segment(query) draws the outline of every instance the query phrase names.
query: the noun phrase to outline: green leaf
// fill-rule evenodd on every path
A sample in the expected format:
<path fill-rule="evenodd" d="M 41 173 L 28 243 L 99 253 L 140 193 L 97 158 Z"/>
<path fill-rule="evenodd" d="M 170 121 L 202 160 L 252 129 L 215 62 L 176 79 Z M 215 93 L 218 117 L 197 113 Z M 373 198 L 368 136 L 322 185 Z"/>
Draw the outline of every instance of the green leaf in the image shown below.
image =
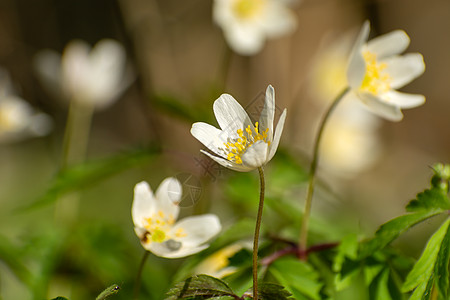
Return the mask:
<path fill-rule="evenodd" d="M 314 299 L 320 299 L 320 291 L 323 285 L 319 280 L 319 275 L 311 266 L 306 263 L 295 258 L 288 257 L 284 257 L 277 260 L 272 264 L 270 266 L 270 271 L 277 280 L 290 292 L 291 292 L 296 299 L 308 299 L 308 297 Z"/>
<path fill-rule="evenodd" d="M 436 210 L 437 211 L 442 211 L 450 209 L 450 204 L 449 200 L 447 196 L 447 191 L 443 190 L 440 188 L 435 187 L 431 189 L 418 194 L 416 199 L 411 201 L 406 207 L 407 211 L 411 212 L 432 211 Z"/>
<path fill-rule="evenodd" d="M 258 298 L 262 300 L 293 300 L 291 293 L 290 293 L 282 286 L 276 284 L 270 283 L 263 283 L 258 285 Z"/>
<path fill-rule="evenodd" d="M 383 248 L 395 239 L 401 234 L 413 226 L 425 220 L 442 212 L 442 210 L 433 210 L 431 211 L 423 211 L 411 214 L 407 214 L 396 218 L 382 225 L 375 234 L 375 237 L 360 244 L 360 258 L 368 257 L 377 251 Z"/>
<path fill-rule="evenodd" d="M 447 230 L 447 233 L 444 238 L 442 242 L 441 246 L 436 263 L 435 269 L 436 283 L 437 288 L 439 292 L 443 299 L 449 299 L 449 271 L 450 249 L 450 230 Z"/>
<path fill-rule="evenodd" d="M 432 286 L 434 281 L 434 275 L 439 276 L 443 274 L 434 274 L 436 263 L 438 260 L 438 254 L 447 255 L 447 250 L 441 251 L 441 247 L 446 239 L 450 223 L 450 219 L 447 219 L 444 223 L 433 235 L 430 239 L 423 253 L 407 277 L 402 289 L 403 292 L 407 292 L 415 289 L 410 299 L 423 299 L 425 300 L 430 299 Z"/>
<path fill-rule="evenodd" d="M 143 164 L 156 156 L 154 155 L 160 151 L 156 146 L 142 149 L 134 149 L 130 151 L 122 153 L 112 157 L 97 160 L 75 165 L 64 170 L 57 174 L 44 194 L 34 202 L 25 207 L 19 208 L 19 210 L 26 210 L 38 207 L 52 203 L 64 194 L 91 186 L 106 178 L 137 165 Z"/>
<path fill-rule="evenodd" d="M 103 300 L 107 298 L 112 295 L 117 294 L 120 289 L 120 286 L 116 285 L 118 284 L 113 284 L 107 288 L 100 294 L 99 295 L 96 299 L 97 300 Z"/>
<path fill-rule="evenodd" d="M 197 275 L 187 279 L 184 281 L 177 284 L 171 289 L 169 291 L 165 300 L 188 299 L 192 300 L 203 299 L 224 299 L 235 298 L 237 297 L 225 282 L 211 276 L 205 275 Z"/>
<path fill-rule="evenodd" d="M 68 299 L 64 297 L 59 296 L 57 297 L 50 300 L 68 300 Z"/>
<path fill-rule="evenodd" d="M 6 236 L 0 236 L 0 261 L 5 263 L 8 268 L 24 283 L 27 285 L 31 285 L 31 274 L 28 268 L 24 263 L 23 259 L 21 259 L 22 254 L 19 250 L 17 246 L 13 245 Z"/>

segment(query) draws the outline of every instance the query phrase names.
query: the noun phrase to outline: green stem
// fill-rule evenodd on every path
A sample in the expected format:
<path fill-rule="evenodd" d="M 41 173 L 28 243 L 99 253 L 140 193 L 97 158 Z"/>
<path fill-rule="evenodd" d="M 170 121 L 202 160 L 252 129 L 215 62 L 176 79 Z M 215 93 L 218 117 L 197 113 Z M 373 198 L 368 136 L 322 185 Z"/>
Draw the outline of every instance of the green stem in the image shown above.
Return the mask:
<path fill-rule="evenodd" d="M 91 124 L 94 108 L 92 105 L 79 103 L 77 100 L 71 100 L 63 140 L 63 151 L 61 163 L 61 170 L 65 169 L 72 163 L 84 160 L 90 133 Z"/>
<path fill-rule="evenodd" d="M 264 172 L 262 167 L 258 168 L 260 179 L 260 196 L 257 216 L 255 230 L 253 248 L 253 266 L 252 270 L 253 276 L 253 299 L 258 299 L 258 288 L 257 284 L 258 274 L 258 245 L 261 223 L 264 203 L 265 181 L 264 178 Z"/>
<path fill-rule="evenodd" d="M 309 222 L 312 204 L 312 200 L 314 191 L 315 177 L 318 164 L 319 151 L 320 143 L 324 130 L 326 124 L 331 114 L 339 103 L 344 97 L 351 88 L 347 87 L 339 94 L 330 106 L 327 111 L 321 122 L 314 146 L 313 159 L 311 163 L 309 174 L 309 180 L 304 212 L 301 229 L 299 243 L 299 250 L 298 255 L 301 259 L 306 260 L 307 252 L 307 242 L 308 236 Z"/>
<path fill-rule="evenodd" d="M 148 257 L 150 253 L 149 251 L 145 251 L 145 252 L 141 260 L 138 271 L 134 287 L 133 298 L 134 300 L 138 299 L 141 281 L 142 274 L 143 268 Z"/>

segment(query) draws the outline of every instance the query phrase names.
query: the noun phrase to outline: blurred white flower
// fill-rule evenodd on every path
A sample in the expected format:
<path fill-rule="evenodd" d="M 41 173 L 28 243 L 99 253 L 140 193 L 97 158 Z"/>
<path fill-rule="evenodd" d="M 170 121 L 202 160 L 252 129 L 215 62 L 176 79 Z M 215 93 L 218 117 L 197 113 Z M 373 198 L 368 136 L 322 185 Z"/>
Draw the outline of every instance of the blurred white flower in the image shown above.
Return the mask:
<path fill-rule="evenodd" d="M 135 186 L 134 193 L 134 198 L 132 206 L 132 217 L 136 233 L 140 240 L 143 247 L 147 250 L 158 256 L 169 258 L 175 258 L 184 257 L 198 252 L 208 247 L 207 241 L 219 233 L 221 229 L 220 221 L 216 215 L 210 214 L 188 217 L 176 222 L 179 212 L 179 204 L 182 194 L 182 187 L 178 180 L 174 178 L 167 178 L 162 182 L 154 195 L 148 183 L 144 182 L 139 183 Z"/>
<path fill-rule="evenodd" d="M 209 256 L 196 266 L 194 270 L 194 274 L 204 274 L 212 276 L 218 278 L 222 278 L 226 276 L 230 275 L 237 271 L 237 267 L 229 266 L 229 258 L 231 257 L 241 249 L 242 249 L 242 245 L 234 244 L 229 246 L 228 246 L 221 249 Z"/>
<path fill-rule="evenodd" d="M 44 50 L 37 54 L 35 58 L 35 66 L 44 86 L 58 97 L 64 97 L 70 101 L 77 101 L 90 106 L 94 106 L 98 109 L 105 108 L 113 103 L 130 83 L 126 73 L 126 56 L 125 51 L 121 44 L 113 40 L 107 39 L 103 39 L 96 44 L 92 49 L 88 44 L 80 40 L 71 41 L 66 47 L 61 57 L 57 52 L 50 50 Z"/>
<path fill-rule="evenodd" d="M 49 116 L 35 109 L 24 100 L 15 94 L 13 89 L 11 80 L 7 71 L 0 69 L 0 142 L 11 142 L 21 140 L 33 136 L 42 136 L 48 134 L 52 127 L 52 122 Z"/>
<path fill-rule="evenodd" d="M 378 131 L 381 122 L 380 118 L 369 112 L 353 93 L 348 93 L 335 109 L 323 134 L 321 145 L 321 165 L 336 176 L 350 178 L 374 165 L 380 157 L 382 146 Z M 332 40 L 327 39 L 312 62 L 309 81 L 311 87 L 310 92 L 315 104 L 321 107 L 321 111 L 327 109 L 335 97 L 348 86 L 346 76 L 348 57 L 352 47 L 352 34 L 346 34 Z"/>
<path fill-rule="evenodd" d="M 395 90 L 407 84 L 422 74 L 425 70 L 425 66 L 422 55 L 418 53 L 411 53 L 400 56 L 399 54 L 408 47 L 410 40 L 408 36 L 404 31 L 398 30 L 389 33 L 378 37 L 367 42 L 370 29 L 370 25 L 367 20 L 364 24 L 350 57 L 347 74 L 349 85 L 353 91 L 369 109 L 378 115 L 392 121 L 400 121 L 403 117 L 401 110 L 403 108 L 413 108 L 421 105 L 426 101 L 423 95 L 402 93 Z"/>
<path fill-rule="evenodd" d="M 224 32 L 225 37 L 230 47 L 239 54 L 246 55 L 251 55 L 255 54 L 261 50 L 264 44 L 266 38 L 275 38 L 292 32 L 296 29 L 297 21 L 294 13 L 288 8 L 286 0 L 214 0 L 213 7 L 213 18 L 216 24 L 220 26 Z"/>
<path fill-rule="evenodd" d="M 236 171 L 247 172 L 264 165 L 272 159 L 278 147 L 284 125 L 287 110 L 285 109 L 280 117 L 274 133 L 273 127 L 275 111 L 275 91 L 270 84 L 266 89 L 265 102 L 258 122 L 253 125 L 247 113 L 241 105 L 229 94 L 222 94 L 214 103 L 213 107 L 215 115 L 221 129 L 219 129 L 207 123 L 199 122 L 193 124 L 191 130 L 191 134 L 210 150 L 215 154 L 200 150 L 221 165 Z"/>

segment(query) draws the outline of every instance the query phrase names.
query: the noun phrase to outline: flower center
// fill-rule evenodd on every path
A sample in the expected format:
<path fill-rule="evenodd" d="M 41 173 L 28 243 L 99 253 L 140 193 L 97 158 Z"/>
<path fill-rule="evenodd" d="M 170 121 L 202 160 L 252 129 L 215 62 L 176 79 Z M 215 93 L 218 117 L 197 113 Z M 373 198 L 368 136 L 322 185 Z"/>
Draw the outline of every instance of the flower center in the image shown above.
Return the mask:
<path fill-rule="evenodd" d="M 265 0 L 236 0 L 232 5 L 232 9 L 233 11 L 238 17 L 239 18 L 244 20 L 249 19 L 260 13 L 264 5 Z"/>
<path fill-rule="evenodd" d="M 387 66 L 386 63 L 378 63 L 376 58 L 376 54 L 369 51 L 364 51 L 363 55 L 366 65 L 366 72 L 361 85 L 360 89 L 366 92 L 368 92 L 374 95 L 378 95 L 387 92 L 390 88 L 390 84 L 391 78 L 388 73 L 387 75 L 384 71 Z"/>
<path fill-rule="evenodd" d="M 242 129 L 237 129 L 238 138 L 233 139 L 229 138 L 225 144 L 225 148 L 220 148 L 225 154 L 228 160 L 233 162 L 237 164 L 242 164 L 242 160 L 241 156 L 245 153 L 247 149 L 253 145 L 256 142 L 261 140 L 270 145 L 267 134 L 268 132 L 268 128 L 263 131 L 264 132 L 259 133 L 258 128 L 258 122 L 255 123 L 254 131 L 251 129 L 249 124 L 245 129 L 245 133 Z"/>
<path fill-rule="evenodd" d="M 175 233 L 171 235 L 169 233 L 172 228 L 175 221 L 174 217 L 172 215 L 166 216 L 161 210 L 154 214 L 150 217 L 145 219 L 147 224 L 143 227 L 147 230 L 145 237 L 142 239 L 147 243 L 151 242 L 162 243 L 169 240 L 174 238 L 178 238 L 186 236 L 182 228 L 177 229 Z"/>

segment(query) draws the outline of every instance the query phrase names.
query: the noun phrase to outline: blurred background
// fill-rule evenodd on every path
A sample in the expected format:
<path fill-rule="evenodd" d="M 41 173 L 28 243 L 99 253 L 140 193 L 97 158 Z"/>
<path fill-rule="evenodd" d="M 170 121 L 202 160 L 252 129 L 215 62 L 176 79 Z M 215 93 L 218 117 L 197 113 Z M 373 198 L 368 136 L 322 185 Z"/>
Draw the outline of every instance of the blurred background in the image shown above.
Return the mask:
<path fill-rule="evenodd" d="M 113 282 L 121 285 L 123 290 L 116 299 L 128 299 L 143 251 L 134 233 L 130 215 L 134 184 L 145 179 L 155 189 L 164 178 L 174 175 L 184 179 L 193 175 L 202 193 L 181 211 L 184 215 L 211 212 L 218 214 L 225 228 L 245 217 L 253 218 L 256 213 L 256 194 L 244 194 L 252 183 L 257 194 L 257 174 L 236 173 L 217 166 L 199 153 L 203 146 L 188 133 L 193 122 L 203 121 L 216 125 L 212 110 L 213 101 L 225 92 L 231 94 L 245 107 L 251 109 L 270 83 L 275 87 L 277 109 L 288 108 L 288 114 L 278 154 L 266 168 L 270 195 L 280 195 L 301 208 L 314 137 L 320 118 L 338 90 L 328 87 L 324 73 L 340 58 L 345 60 L 362 23 L 367 19 L 371 21 L 373 37 L 398 29 L 406 30 L 412 41 L 406 52 L 421 52 L 426 64 L 426 73 L 401 90 L 426 95 L 425 106 L 404 111 L 405 118 L 399 123 L 377 120 L 376 130 L 361 133 L 374 138 L 368 143 L 345 144 L 344 152 L 337 155 L 339 164 L 333 165 L 333 153 L 323 160 L 313 211 L 318 219 L 342 225 L 342 232 L 351 231 L 369 235 L 382 223 L 403 213 L 405 204 L 428 185 L 432 173 L 429 167 L 436 162 L 448 162 L 450 158 L 450 86 L 447 72 L 450 68 L 450 0 L 315 0 L 291 1 L 291 8 L 297 19 L 297 28 L 293 33 L 267 41 L 261 51 L 252 56 L 244 56 L 233 52 L 227 45 L 220 27 L 212 19 L 212 1 L 198 0 L 179 1 L 167 0 L 0 0 L 0 67 L 8 73 L 14 93 L 37 111 L 45 113 L 52 128 L 43 136 L 0 141 L 0 299 L 48 299 L 61 295 L 73 299 L 90 299 Z M 85 160 L 78 170 L 60 177 L 60 163 L 69 102 L 51 93 L 44 87 L 35 66 L 36 55 L 47 48 L 62 53 L 70 41 L 80 38 L 92 46 L 104 38 L 114 39 L 124 46 L 127 58 L 128 85 L 111 105 L 93 113 Z M 170 284 L 181 260 L 166 260 L 151 256 L 146 266 L 143 284 L 144 299 L 161 299 Z M 417 256 L 434 224 L 425 224 L 398 241 L 410 255 Z M 339 233 L 316 235 L 316 240 L 339 238 Z M 324 154 L 339 148 L 330 140 Z M 282 228 L 282 222 L 267 215 L 267 220 Z M 335 134 L 337 141 L 346 140 Z"/>

